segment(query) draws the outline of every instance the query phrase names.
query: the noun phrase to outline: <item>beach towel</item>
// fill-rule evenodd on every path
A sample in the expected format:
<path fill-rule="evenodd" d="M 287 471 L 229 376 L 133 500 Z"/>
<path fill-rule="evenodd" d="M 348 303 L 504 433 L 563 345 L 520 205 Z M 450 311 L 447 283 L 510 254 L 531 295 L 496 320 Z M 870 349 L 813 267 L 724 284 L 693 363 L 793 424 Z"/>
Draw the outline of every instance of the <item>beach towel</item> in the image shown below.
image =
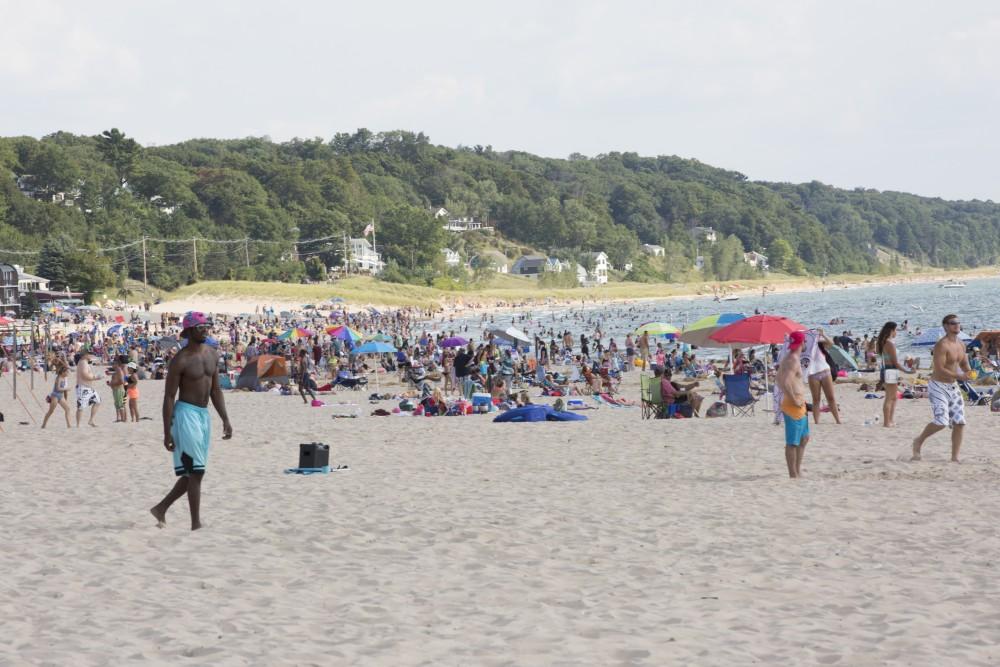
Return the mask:
<path fill-rule="evenodd" d="M 580 421 L 587 420 L 586 416 L 563 411 L 557 411 L 549 405 L 528 405 L 511 409 L 495 417 L 493 421 L 497 423 L 504 422 L 531 422 L 554 421 Z"/>
<path fill-rule="evenodd" d="M 327 474 L 333 472 L 340 472 L 350 470 L 349 466 L 345 465 L 339 465 L 334 467 L 328 466 L 317 468 L 288 468 L 284 470 L 284 474 L 312 475 L 313 474 Z"/>

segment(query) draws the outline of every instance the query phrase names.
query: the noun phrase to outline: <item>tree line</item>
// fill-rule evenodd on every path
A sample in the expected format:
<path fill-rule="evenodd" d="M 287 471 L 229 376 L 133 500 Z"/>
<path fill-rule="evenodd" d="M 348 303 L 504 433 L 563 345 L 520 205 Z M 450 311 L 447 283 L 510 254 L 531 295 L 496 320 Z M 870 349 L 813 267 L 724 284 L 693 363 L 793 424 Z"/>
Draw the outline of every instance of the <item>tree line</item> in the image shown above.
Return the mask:
<path fill-rule="evenodd" d="M 445 272 L 440 249 L 455 242 L 432 215 L 431 207 L 445 206 L 453 215 L 487 218 L 506 239 L 573 262 L 585 251 L 605 251 L 616 268 L 631 263 L 631 280 L 667 281 L 691 278 L 697 256 L 703 264 L 700 275 L 728 280 L 749 274 L 741 252 L 755 249 L 769 256 L 772 268 L 795 274 L 893 271 L 901 258 L 936 267 L 967 267 L 995 263 L 1000 253 L 1000 206 L 991 202 L 942 200 L 903 193 L 837 189 L 817 182 L 802 184 L 752 182 L 739 173 L 672 156 L 644 157 L 629 152 L 555 159 L 481 146 L 435 146 L 424 133 L 359 131 L 277 143 L 263 137 L 231 140 L 196 139 L 168 146 L 143 147 L 116 128 L 93 137 L 57 132 L 39 140 L 29 137 L 0 137 L 0 250 L 39 251 L 34 255 L 0 255 L 0 259 L 50 269 L 63 261 L 63 278 L 89 290 L 102 281 L 143 277 L 136 246 L 98 254 L 87 250 L 128 243 L 144 236 L 159 238 L 259 239 L 268 243 L 186 246 L 150 242 L 145 252 L 148 281 L 166 290 L 198 279 L 250 279 L 294 281 L 323 278 L 326 268 L 343 262 L 342 235 L 358 236 L 370 220 L 375 222 L 380 250 L 388 262 L 387 278 L 428 284 Z M 696 227 L 713 227 L 720 241 L 710 245 L 691 232 Z M 640 251 L 643 243 L 663 246 L 666 256 L 651 258 Z M 894 257 L 889 268 L 874 255 L 876 246 Z M 297 239 L 336 238 L 311 245 L 296 245 Z"/>

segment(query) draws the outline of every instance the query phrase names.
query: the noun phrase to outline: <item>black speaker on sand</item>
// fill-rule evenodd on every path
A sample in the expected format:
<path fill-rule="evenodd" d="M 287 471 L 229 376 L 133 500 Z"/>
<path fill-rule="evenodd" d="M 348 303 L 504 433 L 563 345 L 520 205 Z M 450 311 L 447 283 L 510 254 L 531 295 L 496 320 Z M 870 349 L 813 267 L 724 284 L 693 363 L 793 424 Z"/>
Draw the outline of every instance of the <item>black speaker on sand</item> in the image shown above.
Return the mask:
<path fill-rule="evenodd" d="M 309 443 L 305 444 L 300 444 L 299 468 L 321 468 L 329 465 L 330 449 L 329 445 L 318 443 Z"/>

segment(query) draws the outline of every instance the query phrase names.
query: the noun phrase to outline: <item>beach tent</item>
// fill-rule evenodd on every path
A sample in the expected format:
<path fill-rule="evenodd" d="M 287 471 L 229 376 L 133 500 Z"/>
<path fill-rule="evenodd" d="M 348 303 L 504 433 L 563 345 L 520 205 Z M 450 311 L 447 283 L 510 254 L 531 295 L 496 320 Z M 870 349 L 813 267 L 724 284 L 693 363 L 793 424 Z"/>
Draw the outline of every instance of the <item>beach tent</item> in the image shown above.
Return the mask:
<path fill-rule="evenodd" d="M 284 358 L 276 355 L 261 355 L 248 362 L 243 369 L 237 381 L 237 389 L 247 388 L 253 390 L 264 380 L 271 380 L 278 383 L 287 385 L 289 381 L 286 362 Z"/>
<path fill-rule="evenodd" d="M 524 332 L 512 326 L 506 328 L 494 327 L 488 328 L 487 332 L 492 334 L 496 337 L 515 342 L 531 343 L 532 339 Z"/>
<path fill-rule="evenodd" d="M 565 411 L 556 411 L 552 406 L 531 404 L 521 407 L 510 409 L 494 418 L 493 422 L 531 422 L 554 421 L 582 421 L 587 420 L 587 416 Z"/>

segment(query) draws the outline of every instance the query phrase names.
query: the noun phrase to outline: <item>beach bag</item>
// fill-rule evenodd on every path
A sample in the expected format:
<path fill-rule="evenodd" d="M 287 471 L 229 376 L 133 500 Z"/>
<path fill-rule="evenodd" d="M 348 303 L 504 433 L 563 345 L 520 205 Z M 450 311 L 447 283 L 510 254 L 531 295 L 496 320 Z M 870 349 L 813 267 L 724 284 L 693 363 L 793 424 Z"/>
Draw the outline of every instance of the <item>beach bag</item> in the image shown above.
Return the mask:
<path fill-rule="evenodd" d="M 719 417 L 726 417 L 728 411 L 725 402 L 717 401 L 710 406 L 706 411 L 706 417 L 712 418 Z"/>

